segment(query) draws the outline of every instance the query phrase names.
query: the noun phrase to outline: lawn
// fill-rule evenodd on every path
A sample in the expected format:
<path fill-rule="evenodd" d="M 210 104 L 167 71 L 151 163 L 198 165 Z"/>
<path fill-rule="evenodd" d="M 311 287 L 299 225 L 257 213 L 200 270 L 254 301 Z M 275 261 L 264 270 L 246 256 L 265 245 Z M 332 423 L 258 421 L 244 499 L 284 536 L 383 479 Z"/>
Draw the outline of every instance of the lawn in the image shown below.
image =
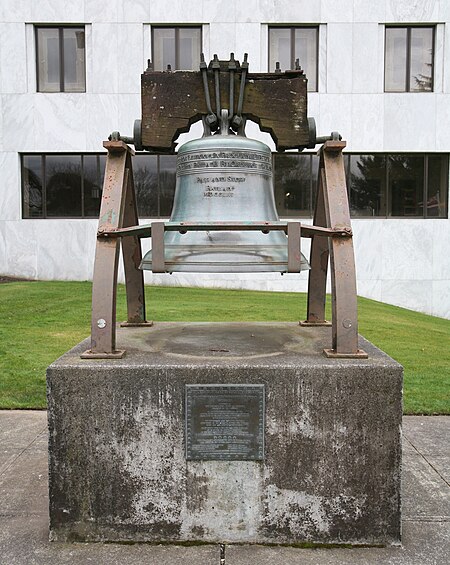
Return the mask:
<path fill-rule="evenodd" d="M 0 408 L 45 408 L 45 368 L 55 359 L 90 333 L 91 284 L 87 282 L 13 282 L 0 285 Z M 404 396 L 404 411 L 408 414 L 450 414 L 450 321 L 360 298 L 359 303 L 359 315 L 360 333 L 401 363 L 405 369 Z M 305 317 L 306 299 L 305 294 L 195 289 L 191 288 L 146 287 L 148 318 L 157 321 L 297 321 Z M 118 288 L 118 320 L 125 319 L 125 294 L 123 285 Z"/>

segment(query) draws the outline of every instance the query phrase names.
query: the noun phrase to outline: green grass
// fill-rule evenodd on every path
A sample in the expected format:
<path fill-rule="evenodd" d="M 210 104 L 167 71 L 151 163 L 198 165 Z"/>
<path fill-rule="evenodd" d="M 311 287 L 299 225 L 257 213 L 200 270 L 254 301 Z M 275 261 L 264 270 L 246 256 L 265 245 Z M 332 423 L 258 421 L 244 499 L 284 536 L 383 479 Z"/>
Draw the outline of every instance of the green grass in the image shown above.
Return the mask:
<path fill-rule="evenodd" d="M 0 285 L 0 408 L 45 408 L 45 370 L 46 366 L 90 333 L 91 284 L 87 282 L 14 282 Z M 403 365 L 405 369 L 404 398 L 405 414 L 450 414 L 450 321 L 360 298 L 359 303 L 359 321 L 361 333 Z M 194 289 L 189 288 L 146 287 L 148 318 L 158 321 L 296 321 L 305 317 L 306 299 L 305 294 Z M 118 320 L 125 319 L 125 295 L 123 286 L 118 287 Z"/>

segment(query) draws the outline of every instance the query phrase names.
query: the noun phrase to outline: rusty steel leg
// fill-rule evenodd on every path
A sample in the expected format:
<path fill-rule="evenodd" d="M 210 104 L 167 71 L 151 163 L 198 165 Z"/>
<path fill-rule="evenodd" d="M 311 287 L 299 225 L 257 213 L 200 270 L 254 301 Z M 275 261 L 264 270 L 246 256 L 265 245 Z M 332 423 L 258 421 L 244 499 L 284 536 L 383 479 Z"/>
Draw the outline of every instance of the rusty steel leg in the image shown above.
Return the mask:
<path fill-rule="evenodd" d="M 356 279 L 353 245 L 351 236 L 344 238 L 332 237 L 330 248 L 330 257 L 332 292 L 332 348 L 323 350 L 328 357 L 367 357 L 366 353 L 358 349 L 358 331 L 357 308 Z M 343 157 L 342 152 L 346 144 L 338 141 L 330 141 L 325 143 L 322 150 L 323 166 L 323 194 L 328 226 L 334 228 L 350 228 L 350 217 Z"/>
<path fill-rule="evenodd" d="M 121 358 L 125 351 L 116 351 L 116 297 L 117 277 L 120 242 L 118 238 L 107 238 L 97 237 L 93 280 L 92 301 L 91 349 L 82 354 L 81 358 Z M 125 194 L 128 178 L 126 167 L 127 154 L 130 150 L 124 142 L 104 142 L 104 146 L 108 151 L 98 227 L 98 232 L 112 230 L 122 227 L 125 201 Z"/>
<path fill-rule="evenodd" d="M 145 318 L 145 305 L 144 282 L 143 271 L 139 269 L 142 257 L 140 239 L 135 236 L 127 236 L 122 239 L 122 248 L 126 288 L 127 308 L 127 321 L 120 324 L 122 327 L 149 326 L 153 325 L 153 322 L 147 322 Z M 131 155 L 128 152 L 126 162 L 126 168 L 128 172 L 128 183 L 126 189 L 125 203 L 123 219 L 123 227 L 138 226 L 138 218 L 134 186 Z"/>
<path fill-rule="evenodd" d="M 329 245 L 328 238 L 316 235 L 312 237 L 310 257 L 310 265 L 311 269 L 309 273 L 308 286 L 307 311 L 307 319 L 299 324 L 302 326 L 331 326 L 331 323 L 325 320 L 326 288 L 327 274 L 329 255 Z M 313 224 L 317 226 L 327 227 L 323 190 L 323 159 L 321 158 L 319 167 L 318 186 Z"/>

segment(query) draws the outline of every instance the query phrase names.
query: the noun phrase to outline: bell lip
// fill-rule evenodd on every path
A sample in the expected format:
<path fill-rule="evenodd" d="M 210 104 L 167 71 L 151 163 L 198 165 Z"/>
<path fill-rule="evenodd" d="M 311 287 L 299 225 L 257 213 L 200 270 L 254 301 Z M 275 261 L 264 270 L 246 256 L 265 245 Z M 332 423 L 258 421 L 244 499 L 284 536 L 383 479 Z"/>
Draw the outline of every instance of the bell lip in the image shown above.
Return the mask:
<path fill-rule="evenodd" d="M 288 266 L 287 262 L 275 262 L 277 261 L 265 262 L 261 261 L 257 262 L 237 262 L 231 263 L 206 261 L 186 262 L 177 262 L 169 261 L 165 263 L 165 273 L 181 272 L 204 273 L 242 273 L 265 272 L 271 272 L 288 273 Z M 142 260 L 139 269 L 152 271 L 152 262 Z M 312 269 L 307 261 L 302 261 L 300 267 L 300 272 Z"/>
<path fill-rule="evenodd" d="M 226 247 L 222 245 L 217 247 L 198 245 L 185 246 L 181 249 L 177 246 L 168 245 L 166 249 L 165 272 L 213 272 L 217 273 L 248 272 L 288 272 L 288 264 L 287 249 L 285 245 L 257 246 L 246 245 Z M 152 271 L 152 249 L 142 258 L 139 269 Z M 310 265 L 306 257 L 302 254 L 301 258 L 300 271 L 310 270 Z M 178 251 L 176 258 L 167 251 Z M 225 256 L 224 260 L 218 260 L 219 255 Z M 230 256 L 227 260 L 226 255 Z"/>
<path fill-rule="evenodd" d="M 253 264 L 246 267 L 241 265 L 235 265 L 234 268 L 223 268 L 223 266 L 217 265 L 213 265 L 209 263 L 203 269 L 199 264 L 185 265 L 174 265 L 166 264 L 166 269 L 164 273 L 156 273 L 159 274 L 186 273 L 200 274 L 217 273 L 225 274 L 230 273 L 273 273 L 288 274 L 288 270 L 287 264 L 282 266 L 273 265 L 272 267 L 264 264 Z M 289 273 L 290 274 L 301 274 L 301 272 L 310 270 L 310 266 L 306 267 L 301 266 L 299 273 Z M 141 265 L 138 269 L 145 271 L 151 271 L 151 266 L 147 268 Z"/>

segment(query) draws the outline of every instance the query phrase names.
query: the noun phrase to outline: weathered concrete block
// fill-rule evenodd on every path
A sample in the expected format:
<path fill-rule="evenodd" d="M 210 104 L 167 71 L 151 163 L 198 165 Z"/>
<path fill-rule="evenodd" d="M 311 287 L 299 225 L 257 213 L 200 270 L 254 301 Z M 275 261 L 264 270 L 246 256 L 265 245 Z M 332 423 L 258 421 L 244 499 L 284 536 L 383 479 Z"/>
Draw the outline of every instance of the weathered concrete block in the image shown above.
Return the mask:
<path fill-rule="evenodd" d="M 151 328 L 123 328 L 118 333 L 118 345 L 128 351 L 123 360 L 81 360 L 78 355 L 89 346 L 84 341 L 48 368 L 50 516 L 51 539 L 60 540 L 206 541 L 211 542 L 391 544 L 400 540 L 400 494 L 402 379 L 402 367 L 362 338 L 361 347 L 369 353 L 369 359 L 326 359 L 320 351 L 330 342 L 329 328 L 302 328 L 295 324 L 265 323 L 160 323 Z M 261 461 L 185 460 L 185 384 L 265 384 L 265 458 Z"/>

